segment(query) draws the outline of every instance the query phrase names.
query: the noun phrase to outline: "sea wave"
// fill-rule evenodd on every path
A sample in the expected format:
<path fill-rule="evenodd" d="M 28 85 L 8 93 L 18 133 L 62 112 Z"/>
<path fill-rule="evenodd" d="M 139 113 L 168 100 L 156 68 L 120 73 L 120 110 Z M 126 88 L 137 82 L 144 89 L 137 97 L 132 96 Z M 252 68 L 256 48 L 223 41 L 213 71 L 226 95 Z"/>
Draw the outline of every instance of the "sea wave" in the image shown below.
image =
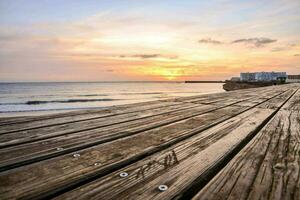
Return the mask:
<path fill-rule="evenodd" d="M 78 103 L 91 102 L 95 102 L 112 101 L 117 101 L 122 99 L 101 98 L 103 99 L 75 99 L 57 100 L 52 100 L 48 101 L 44 100 L 33 100 L 24 102 L 16 103 L 0 103 L 0 105 L 37 105 L 41 104 L 58 103 Z"/>
<path fill-rule="evenodd" d="M 90 97 L 103 96 L 108 96 L 108 94 L 88 94 L 84 95 L 78 95 L 76 96 L 86 97 Z"/>
<path fill-rule="evenodd" d="M 121 95 L 152 95 L 159 94 L 163 94 L 163 92 L 139 92 L 135 93 L 133 92 L 131 93 L 118 93 Z"/>
<path fill-rule="evenodd" d="M 32 112 L 49 111 L 65 111 L 82 110 L 89 109 L 89 110 L 93 109 L 98 110 L 105 109 L 105 107 L 93 106 L 95 107 L 78 107 L 62 108 L 57 108 L 41 109 L 33 109 L 17 110 L 0 110 L 0 113 L 14 113 L 19 112 L 17 113 L 28 112 Z"/>
<path fill-rule="evenodd" d="M 27 101 L 26 104 L 29 105 L 43 104 L 52 103 L 77 103 L 81 102 L 79 103 L 86 102 L 95 102 L 108 101 L 112 101 L 121 100 L 119 99 L 115 99 L 106 98 L 102 99 L 74 99 L 60 100 L 44 101 L 40 101 L 36 100 L 32 101 Z"/>

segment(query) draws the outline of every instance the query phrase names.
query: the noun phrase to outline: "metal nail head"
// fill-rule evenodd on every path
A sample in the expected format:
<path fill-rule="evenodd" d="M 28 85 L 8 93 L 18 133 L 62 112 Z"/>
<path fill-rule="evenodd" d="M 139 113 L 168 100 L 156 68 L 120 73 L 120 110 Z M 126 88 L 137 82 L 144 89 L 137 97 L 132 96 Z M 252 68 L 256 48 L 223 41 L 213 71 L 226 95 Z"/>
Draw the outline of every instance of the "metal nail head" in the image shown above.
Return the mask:
<path fill-rule="evenodd" d="M 62 150 L 64 149 L 62 147 L 59 147 L 55 149 L 59 151 Z"/>
<path fill-rule="evenodd" d="M 128 175 L 129 174 L 125 172 L 121 172 L 123 173 L 120 173 L 120 177 L 127 177 Z"/>
<path fill-rule="evenodd" d="M 161 185 L 157 188 L 161 191 L 166 191 L 168 188 L 169 187 L 165 185 Z"/>
<path fill-rule="evenodd" d="M 76 158 L 81 156 L 80 155 L 80 154 L 77 153 L 72 156 Z"/>

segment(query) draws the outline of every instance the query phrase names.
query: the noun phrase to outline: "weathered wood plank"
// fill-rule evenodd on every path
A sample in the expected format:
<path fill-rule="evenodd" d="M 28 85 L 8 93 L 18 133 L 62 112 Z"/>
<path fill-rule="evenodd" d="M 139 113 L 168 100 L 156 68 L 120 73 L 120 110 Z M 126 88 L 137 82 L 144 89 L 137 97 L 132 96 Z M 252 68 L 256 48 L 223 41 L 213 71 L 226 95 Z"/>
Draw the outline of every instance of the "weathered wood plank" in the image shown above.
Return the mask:
<path fill-rule="evenodd" d="M 216 108 L 206 105 L 206 107 L 202 107 L 198 108 L 200 112 L 196 113 L 194 112 L 198 109 L 191 110 L 192 112 L 185 113 L 178 116 L 173 117 L 169 114 L 165 116 L 165 119 L 160 116 L 157 120 L 151 123 L 146 123 L 143 121 L 140 123 L 136 123 L 131 126 L 127 123 L 125 127 L 114 128 L 110 127 L 106 129 L 96 130 L 91 130 L 84 133 L 83 132 L 72 134 L 65 136 L 57 137 L 32 143 L 1 149 L 0 152 L 2 155 L 1 160 L 0 169 L 7 168 L 14 164 L 30 160 L 36 161 L 39 158 L 48 157 L 51 155 L 55 156 L 60 155 L 77 150 L 109 141 L 126 136 L 128 136 L 158 127 L 170 124 L 177 122 L 199 115 L 204 114 L 209 112 L 220 108 Z M 235 106 L 234 111 L 241 112 L 246 109 L 236 108 Z M 231 113 L 229 109 L 227 115 Z M 221 114 L 225 111 L 221 110 Z"/>
<path fill-rule="evenodd" d="M 21 144 L 25 142 L 36 141 L 40 139 L 73 133 L 88 130 L 105 127 L 109 125 L 113 125 L 115 124 L 129 122 L 135 120 L 142 119 L 153 116 L 171 112 L 167 110 L 175 108 L 172 112 L 176 112 L 176 107 L 178 110 L 184 110 L 186 106 L 182 105 L 176 105 L 174 106 L 170 106 L 167 108 L 161 109 L 155 109 L 147 111 L 149 112 L 133 113 L 125 115 L 114 116 L 109 118 L 103 118 L 86 121 L 83 121 L 65 124 L 53 126 L 49 126 L 22 131 L 15 132 L 8 134 L 0 135 L 0 148 L 10 145 Z M 232 104 L 237 102 L 237 99 L 233 100 L 229 99 L 230 103 Z M 268 95 L 272 95 L 278 91 L 273 91 L 268 93 Z M 248 99 L 246 98 L 238 100 L 241 101 Z M 224 105 L 231 105 L 229 104 L 224 102 Z M 217 106 L 224 106 L 221 104 L 217 104 Z M 156 114 L 155 111 L 160 113 Z"/>
<path fill-rule="evenodd" d="M 12 170 L 6 172 L 0 175 L 0 180 L 6 180 L 2 188 L 1 192 L 3 196 L 10 197 L 14 196 L 31 198 L 53 191 L 58 190 L 77 181 L 82 181 L 86 177 L 104 174 L 108 171 L 139 159 L 147 155 L 168 147 L 196 134 L 225 120 L 234 116 L 243 111 L 240 107 L 225 107 L 225 108 L 213 111 L 203 115 L 197 116 L 162 127 L 139 133 L 139 134 L 82 150 L 77 152 L 81 157 L 73 157 L 73 154 L 69 154 Z M 12 187 L 19 188 L 12 193 Z M 100 163 L 100 165 L 95 165 L 95 163 Z M 250 109 L 246 107 L 243 109 Z"/>
<path fill-rule="evenodd" d="M 212 112 L 173 124 L 148 131 L 132 136 L 99 145 L 76 152 L 81 157 L 73 157 L 73 154 L 69 154 L 12 170 L 0 174 L 0 182 L 3 183 L 0 188 L 0 192 L 1 196 L 12 197 L 26 197 L 31 198 L 53 190 L 62 188 L 63 186 L 67 185 L 91 175 L 104 173 L 109 170 L 121 164 L 125 164 L 144 156 L 154 151 L 158 151 L 164 146 L 168 147 L 168 143 L 176 142 L 199 132 L 202 130 L 230 117 L 228 114 L 230 110 L 235 113 L 241 111 L 240 107 L 226 108 Z M 99 166 L 94 164 L 99 162 Z"/>
<path fill-rule="evenodd" d="M 142 124 L 146 123 L 144 122 L 132 124 L 134 125 L 130 130 L 130 124 L 125 124 L 125 128 L 121 126 L 118 128 L 111 126 L 109 128 L 105 129 L 82 132 L 62 136 L 27 144 L 20 145 L 0 150 L 0 152 L 3 156 L 0 160 L 0 169 L 3 170 L 11 167 L 18 166 L 22 164 L 27 164 L 31 162 L 35 162 L 39 160 L 64 154 L 69 152 L 76 151 L 88 147 L 116 139 L 122 137 L 132 135 L 136 133 L 160 126 L 168 124 L 176 121 L 183 120 L 187 116 L 182 112 L 180 118 L 172 118 L 172 115 L 168 114 L 166 117 L 168 120 L 164 121 L 161 115 L 158 119 L 159 125 L 156 121 L 154 124 L 148 123 L 146 127 Z M 204 110 L 200 107 L 202 109 L 203 113 L 217 109 L 217 107 L 204 106 Z M 195 114 L 188 112 L 189 117 L 195 116 Z M 262 101 L 257 101 L 258 104 L 265 100 L 260 100 Z M 193 112 L 199 108 L 194 108 Z M 240 109 L 241 112 L 245 109 Z M 15 142 L 13 140 L 8 142 Z M 176 113 L 177 116 L 180 113 Z M 56 149 L 59 148 L 59 151 Z"/>
<path fill-rule="evenodd" d="M 271 100 L 264 103 L 260 105 L 259 104 L 259 108 L 277 109 L 281 106 L 281 100 L 284 100 L 291 96 L 291 94 L 292 94 L 296 91 L 298 87 L 296 86 L 291 85 L 290 89 L 286 92 L 280 95 L 275 98 L 271 99 Z"/>
<path fill-rule="evenodd" d="M 113 127 L 124 126 L 124 123 L 129 122 L 127 123 L 133 122 L 134 124 L 137 119 L 141 122 L 148 122 L 154 119 L 162 118 L 171 115 L 171 113 L 175 113 L 174 114 L 192 110 L 198 106 L 192 104 L 190 105 L 184 105 L 172 107 L 168 107 L 163 109 L 160 108 L 134 113 L 103 118 L 86 121 L 83 121 L 65 124 L 60 125 L 43 127 L 30 130 L 14 132 L 12 133 L 0 135 L 0 148 L 5 147 L 3 146 L 23 143 L 26 141 L 34 141 L 40 138 L 45 138 L 67 134 L 85 131 L 105 127 Z M 203 105 L 202 108 L 199 104 L 198 109 L 203 108 L 212 108 L 212 106 Z"/>
<path fill-rule="evenodd" d="M 216 107 L 205 105 L 200 107 L 187 110 L 183 112 L 171 113 L 159 116 L 153 117 L 146 120 L 140 120 L 137 122 L 133 122 L 120 125 L 112 126 L 105 128 L 90 130 L 82 132 L 74 133 L 57 137 L 26 144 L 0 149 L 2 155 L 0 159 L 0 169 L 1 171 L 5 168 L 14 164 L 25 161 L 29 159 L 33 161 L 43 157 L 48 157 L 51 155 L 55 156 L 60 155 L 80 149 L 110 141 L 127 136 L 133 135 L 143 131 L 149 130 L 158 127 L 173 123 L 177 121 L 183 120 L 190 117 L 200 115 L 210 111 L 216 109 Z M 42 135 L 40 138 L 44 138 Z M 15 142 L 14 140 L 9 142 Z"/>
<path fill-rule="evenodd" d="M 135 112 L 142 111 L 150 109 L 161 108 L 168 106 L 176 105 L 188 102 L 214 102 L 221 101 L 227 98 L 229 94 L 223 93 L 215 93 L 217 94 L 195 96 L 187 97 L 176 98 L 172 101 L 168 100 L 155 101 L 139 103 L 132 104 L 126 105 L 114 106 L 103 109 L 91 110 L 75 111 L 67 113 L 55 114 L 37 117 L 26 117 L 27 119 L 22 118 L 21 120 L 14 122 L 15 126 L 9 126 L 12 124 L 2 125 L 0 128 L 0 133 L 11 132 L 21 130 L 25 130 L 47 126 L 57 125 L 65 123 L 69 123 L 78 121 L 82 121 L 106 117 Z M 14 119 L 20 119 L 19 117 Z M 29 122 L 24 124 L 28 120 Z M 187 99 L 187 101 L 183 100 Z"/>
<path fill-rule="evenodd" d="M 300 153 L 300 147 L 299 143 L 300 139 L 300 111 L 292 107 L 298 108 L 299 90 L 297 94 L 288 102 L 284 106 L 267 125 L 257 135 L 223 170 L 202 189 L 194 199 L 265 199 L 300 199 Z"/>
<path fill-rule="evenodd" d="M 298 111 L 300 110 L 300 90 L 298 90 L 294 96 L 284 105 L 282 109 L 287 110 L 291 110 L 289 111 L 293 110 Z"/>
<path fill-rule="evenodd" d="M 237 146 L 258 127 L 267 117 L 271 115 L 274 111 L 267 109 L 258 109 L 254 108 L 246 112 L 209 129 L 187 140 L 177 144 L 163 151 L 146 158 L 138 162 L 117 171 L 104 177 L 66 193 L 56 199 L 73 199 L 76 195 L 76 199 L 172 199 L 178 196 L 202 174 L 204 174 L 219 162 Z M 161 192 L 158 188 L 159 184 L 168 186 L 168 190 Z M 122 178 L 118 175 L 122 172 L 128 172 L 130 177 Z M 165 163 L 165 158 L 168 161 Z"/>
<path fill-rule="evenodd" d="M 130 107 L 126 109 L 122 109 L 118 110 L 114 109 L 108 109 L 98 110 L 97 112 L 85 113 L 80 113 L 80 110 L 77 115 L 73 115 L 64 117 L 60 117 L 47 119 L 25 123 L 15 124 L 14 126 L 8 125 L 2 125 L 0 128 L 0 134 L 19 131 L 45 127 L 57 125 L 61 125 L 69 123 L 80 122 L 96 119 L 99 119 L 107 117 L 111 117 L 128 114 L 133 114 L 137 112 L 141 112 L 150 110 L 152 109 L 163 108 L 180 104 L 181 103 L 171 102 L 158 102 L 154 104 L 153 104 L 136 107 Z"/>

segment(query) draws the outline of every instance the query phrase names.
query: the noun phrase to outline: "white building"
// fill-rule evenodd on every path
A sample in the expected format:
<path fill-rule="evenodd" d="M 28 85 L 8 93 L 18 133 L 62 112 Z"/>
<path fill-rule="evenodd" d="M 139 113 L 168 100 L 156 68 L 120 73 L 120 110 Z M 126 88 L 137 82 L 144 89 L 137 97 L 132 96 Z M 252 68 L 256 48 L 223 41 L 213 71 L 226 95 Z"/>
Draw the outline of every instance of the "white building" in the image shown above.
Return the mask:
<path fill-rule="evenodd" d="M 240 80 L 243 81 L 255 81 L 255 73 L 252 73 L 248 72 L 246 73 L 240 73 Z"/>
<path fill-rule="evenodd" d="M 249 73 L 241 73 L 240 76 L 241 81 L 275 81 L 279 79 L 286 79 L 287 77 L 287 76 L 286 72 L 257 72 L 251 73 L 247 72 Z"/>

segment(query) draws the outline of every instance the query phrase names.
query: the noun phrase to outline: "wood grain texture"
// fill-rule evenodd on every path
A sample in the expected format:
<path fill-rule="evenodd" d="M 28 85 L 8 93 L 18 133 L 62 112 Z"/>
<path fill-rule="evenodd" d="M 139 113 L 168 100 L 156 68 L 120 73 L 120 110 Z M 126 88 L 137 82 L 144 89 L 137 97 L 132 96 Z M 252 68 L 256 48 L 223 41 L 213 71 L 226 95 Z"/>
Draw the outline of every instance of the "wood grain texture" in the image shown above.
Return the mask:
<path fill-rule="evenodd" d="M 85 112 L 77 114 L 70 115 L 48 119 L 48 118 L 30 122 L 26 123 L 20 123 L 13 125 L 15 126 L 5 125 L 7 126 L 3 125 L 0 127 L 0 134 L 14 132 L 18 131 L 35 129 L 45 127 L 67 124 L 67 123 L 82 122 L 95 119 L 101 119 L 107 117 L 112 117 L 120 115 L 131 114 L 133 114 L 137 112 L 147 111 L 148 110 L 167 107 L 177 105 L 181 103 L 173 102 L 157 102 L 155 103 L 151 103 L 148 105 L 141 106 L 135 107 L 130 107 L 126 109 L 119 109 L 121 110 L 111 109 L 93 110 L 89 112 Z"/>
<path fill-rule="evenodd" d="M 3 184 L 0 188 L 0 192 L 4 196 L 16 195 L 31 198 L 36 195 L 40 195 L 47 192 L 71 183 L 84 177 L 90 175 L 103 173 L 118 163 L 125 163 L 132 160 L 136 160 L 154 151 L 158 151 L 163 147 L 181 140 L 199 132 L 215 123 L 230 117 L 228 115 L 230 112 L 235 113 L 240 112 L 241 108 L 237 107 L 226 108 L 195 117 L 179 122 L 140 133 L 136 135 L 122 139 L 116 140 L 112 142 L 99 145 L 76 152 L 81 156 L 75 159 L 72 154 L 67 154 L 62 156 L 8 171 L 0 175 L 0 180 Z M 14 194 L 10 193 L 14 187 L 19 189 L 14 190 Z M 95 163 L 100 163 L 100 166 L 94 166 Z"/>
<path fill-rule="evenodd" d="M 206 173 L 206 171 L 212 169 L 214 165 L 221 161 L 246 138 L 254 132 L 270 115 L 276 111 L 269 109 L 254 108 L 248 111 L 211 128 L 183 142 L 177 144 L 161 152 L 155 154 L 129 166 L 121 169 L 115 173 L 98 180 L 58 197 L 58 199 L 70 199 L 75 197 L 78 199 L 169 199 L 180 197 L 181 193 L 185 191 L 193 182 L 198 177 Z M 168 191 L 160 192 L 157 187 L 163 184 L 169 187 Z M 122 172 L 128 172 L 131 176 L 127 178 L 121 178 L 117 175 Z M 281 106 L 287 99 L 280 98 L 279 99 Z M 177 159 L 171 156 L 175 154 Z"/>
<path fill-rule="evenodd" d="M 284 199 L 289 200 L 296 199 L 300 199 L 300 148 L 300 112 L 297 108 L 299 107 L 299 90 L 283 107 L 273 118 L 257 135 L 224 169 L 220 171 L 218 175 L 203 188 L 194 199 L 245 199 Z"/>
<path fill-rule="evenodd" d="M 177 105 L 154 109 L 146 110 L 140 112 L 136 112 L 132 113 L 109 117 L 84 121 L 75 122 L 71 123 L 64 123 L 60 125 L 52 126 L 42 126 L 42 127 L 29 130 L 19 131 L 8 134 L 0 135 L 0 148 L 13 145 L 20 144 L 27 142 L 35 141 L 52 137 L 88 130 L 105 127 L 116 124 L 128 122 L 145 118 L 150 117 L 156 115 L 161 115 L 165 113 L 173 112 L 177 112 L 186 108 L 193 107 L 193 105 L 189 106 L 189 103 L 185 103 L 184 105 Z M 240 95 L 233 97 L 227 99 L 226 101 L 230 101 L 230 104 L 227 103 L 221 104 L 216 105 L 220 107 L 232 104 L 238 101 L 242 101 L 249 98 L 248 97 L 244 97 Z M 271 95 L 276 94 L 276 91 L 266 91 L 263 95 Z M 254 100 L 254 97 L 250 98 Z"/>
<path fill-rule="evenodd" d="M 184 112 L 184 110 L 191 110 L 197 106 L 193 105 L 185 105 L 172 107 L 152 109 L 147 111 L 127 114 L 103 118 L 77 122 L 64 124 L 60 125 L 43 127 L 30 130 L 22 131 L 6 134 L 0 135 L 0 148 L 10 145 L 14 145 L 37 140 L 42 139 L 50 138 L 56 136 L 64 135 L 74 133 L 107 127 L 115 127 L 124 126 L 124 123 L 128 122 L 130 124 L 136 120 L 142 121 L 146 122 L 156 118 L 162 118 L 169 115 L 173 112 L 173 113 Z M 208 108 L 210 106 L 204 105 L 202 106 Z"/>
<path fill-rule="evenodd" d="M 200 104 L 190 110 L 186 109 L 184 111 L 169 113 L 166 115 L 161 115 L 154 118 L 149 118 L 148 121 L 139 120 L 138 122 L 128 123 L 123 124 L 120 126 L 110 126 L 106 128 L 85 131 L 48 139 L 2 149 L 0 151 L 3 156 L 1 158 L 0 169 L 5 169 L 27 163 L 34 162 L 39 160 L 56 156 L 75 151 L 113 140 L 125 136 L 129 136 L 139 132 L 160 126 L 169 124 L 183 119 L 201 114 L 224 107 L 220 106 L 202 105 Z M 20 141 L 18 137 L 8 142 L 9 143 L 15 143 Z M 265 101 L 265 99 L 257 100 L 256 98 L 257 104 Z M 276 94 L 278 93 L 271 92 L 269 98 L 270 98 Z M 64 148 L 58 151 L 57 148 Z M 242 107 L 240 111 L 245 110 Z M 174 113 L 176 116 L 172 117 Z M 237 102 L 243 101 L 242 99 Z"/>
<path fill-rule="evenodd" d="M 264 110 L 255 108 L 211 128 L 189 139 L 167 149 L 129 166 L 121 169 L 115 173 L 95 181 L 63 195 L 56 199 L 71 199 L 75 197 L 78 199 L 171 199 L 179 195 L 199 176 L 207 170 L 208 170 L 240 142 L 249 134 L 258 127 L 261 122 L 267 118 L 273 111 L 268 109 Z M 178 162 L 173 161 L 170 165 L 163 165 L 164 161 L 168 155 L 172 155 L 173 150 L 176 154 L 176 158 Z M 158 189 L 159 185 L 167 185 L 169 189 L 161 193 Z M 122 178 L 117 175 L 122 172 L 127 172 L 131 175 L 127 178 Z M 141 174 L 141 168 L 145 168 Z"/>
<path fill-rule="evenodd" d="M 73 114 L 44 116 L 40 122 L 35 118 L 28 118 L 28 125 L 25 118 L 19 125 L 15 132 L 4 132 L 0 137 L 3 146 L 0 150 L 0 166 L 3 170 L 0 174 L 0 199 L 32 199 L 56 197 L 61 199 L 84 198 L 104 199 L 108 196 L 115 199 L 168 199 L 181 197 L 200 178 L 205 179 L 207 174 L 226 159 L 231 159 L 231 153 L 240 150 L 242 144 L 259 129 L 296 90 L 300 86 L 293 84 L 280 86 L 189 97 L 170 99 L 157 102 L 152 102 L 108 108 L 108 114 L 114 116 L 105 116 L 95 119 L 90 119 L 83 121 L 76 121 L 84 117 L 102 113 L 83 111 L 79 111 L 77 116 Z M 284 107 L 284 112 L 299 111 L 296 109 L 297 102 L 292 98 Z M 166 184 L 170 188 L 165 192 L 159 192 L 156 184 Z M 129 177 L 122 179 L 118 174 L 123 171 L 129 172 Z M 42 121 L 49 123 L 42 127 L 38 127 Z M 64 119 L 63 124 L 57 124 L 59 118 Z M 1 130 L 15 130 L 7 127 Z M 9 119 L 4 119 L 2 123 L 9 122 Z M 29 128 L 22 131 L 22 127 Z M 135 107 L 140 104 L 140 108 Z"/>

